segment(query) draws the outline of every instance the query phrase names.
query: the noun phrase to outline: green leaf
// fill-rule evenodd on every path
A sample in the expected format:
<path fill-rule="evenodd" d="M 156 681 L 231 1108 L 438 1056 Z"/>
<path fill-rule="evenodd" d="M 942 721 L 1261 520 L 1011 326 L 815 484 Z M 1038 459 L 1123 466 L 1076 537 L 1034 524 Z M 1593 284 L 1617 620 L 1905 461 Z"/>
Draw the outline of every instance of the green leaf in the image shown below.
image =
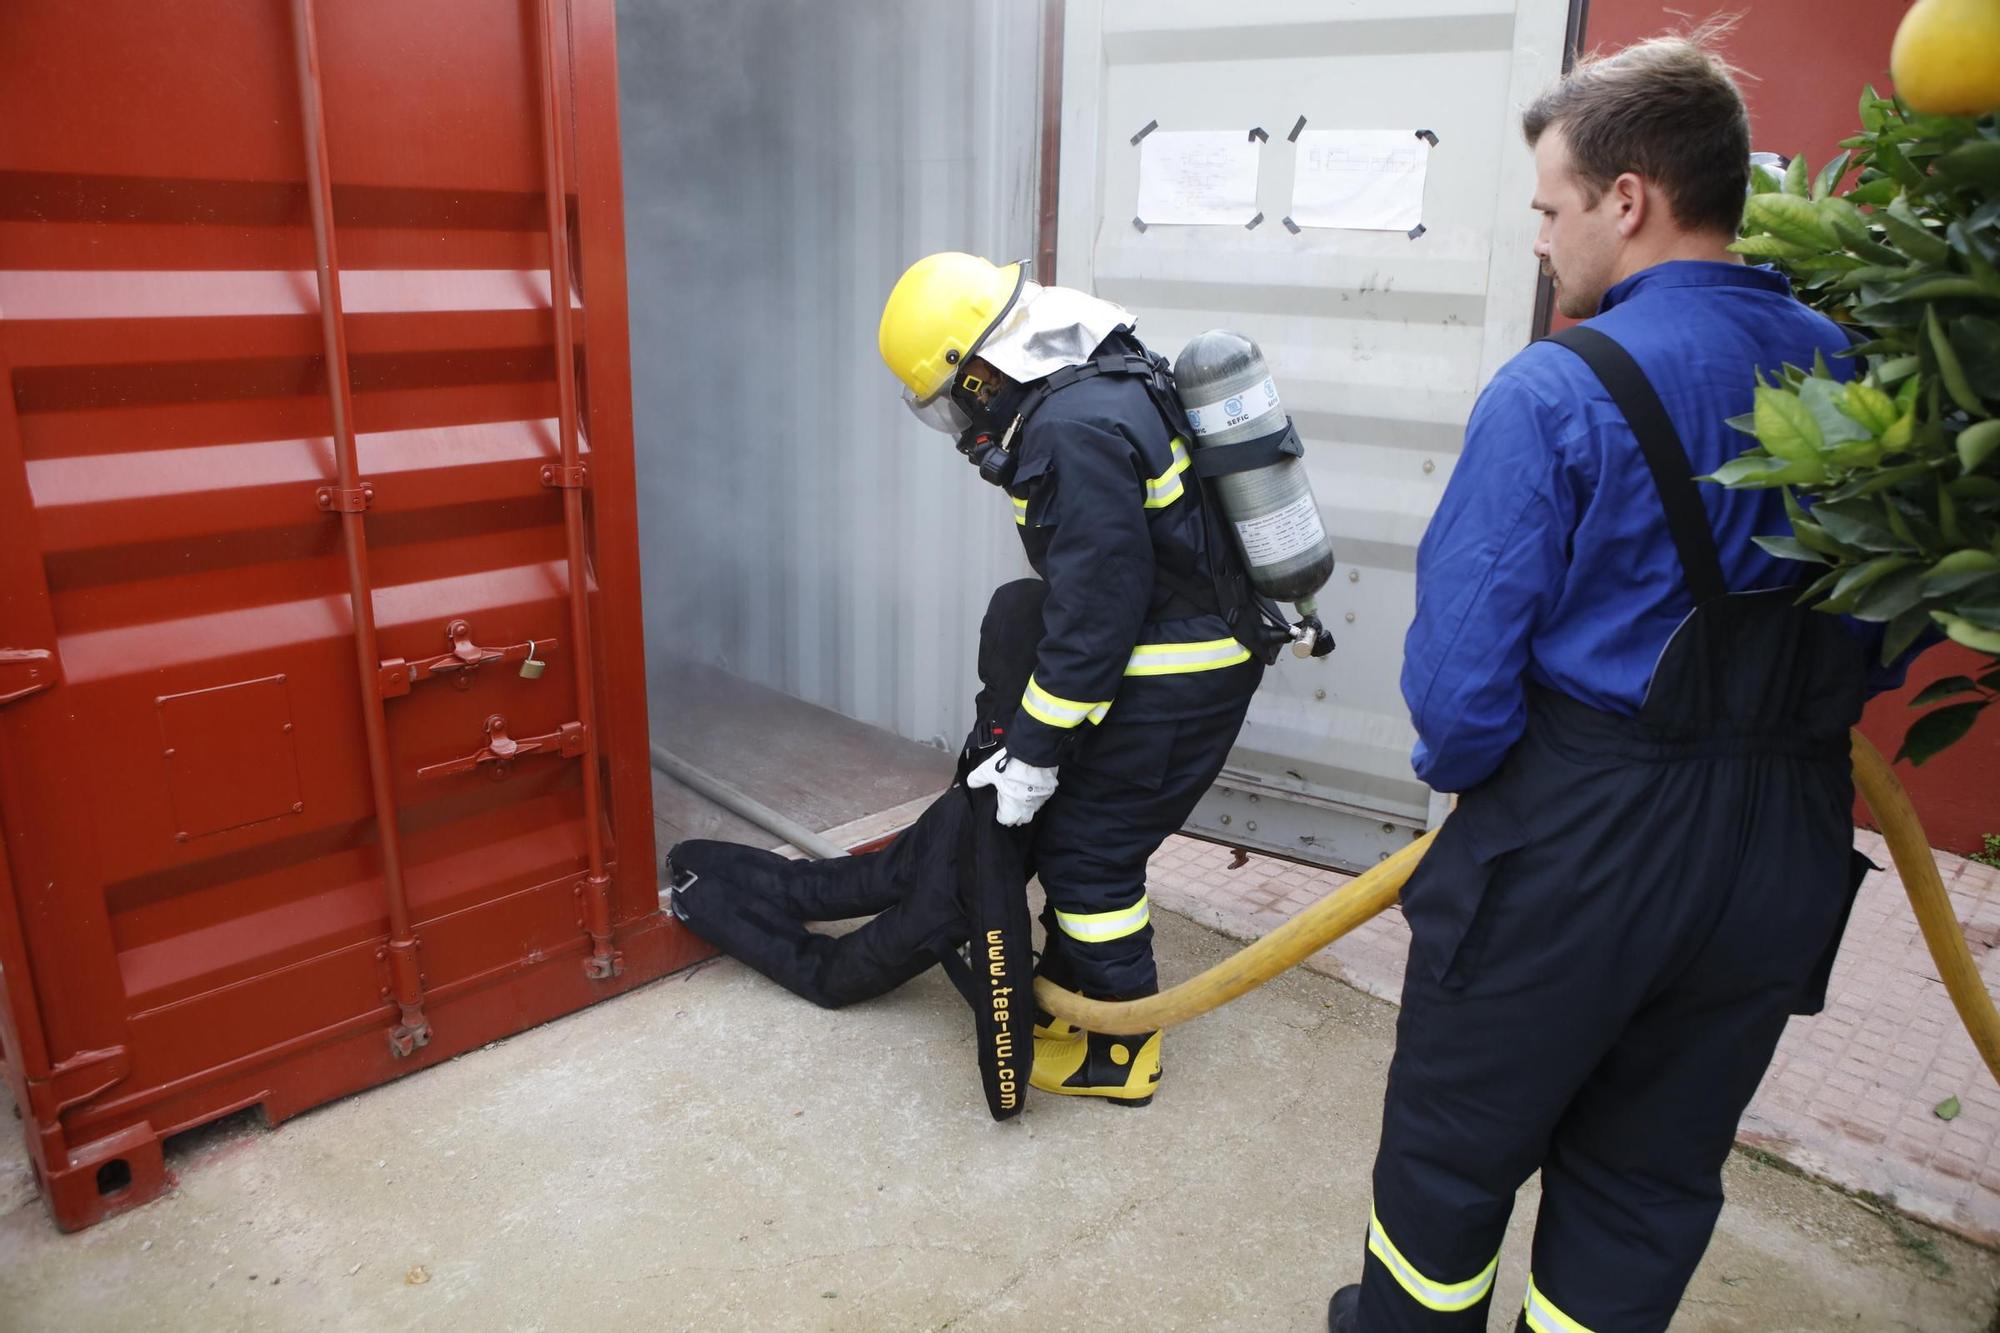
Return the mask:
<path fill-rule="evenodd" d="M 1946 321 L 1949 340 L 1964 370 L 1968 384 L 1983 399 L 2000 398 L 2000 321 L 1977 315 L 1962 315 Z"/>
<path fill-rule="evenodd" d="M 1915 167 L 1895 144 L 1885 137 L 1876 146 L 1875 157 L 1879 166 L 1905 190 L 1920 191 L 1925 187 L 1923 172 Z"/>
<path fill-rule="evenodd" d="M 1760 547 L 1770 553 L 1783 559 L 1824 564 L 1829 563 L 1824 556 L 1814 551 L 1795 537 L 1757 536 L 1752 539 Z"/>
<path fill-rule="evenodd" d="M 2000 190 L 2000 141 L 1975 139 L 1939 156 L 1932 165 L 1939 175 L 1954 183 L 1973 185 L 1988 190 Z"/>
<path fill-rule="evenodd" d="M 1886 576 L 1874 580 L 1855 599 L 1852 613 L 1856 618 L 1871 622 L 1887 622 L 1916 607 L 1922 599 L 1923 570 L 1915 568 L 1898 568 Z"/>
<path fill-rule="evenodd" d="M 1939 1103 L 1934 1109 L 1934 1113 L 1940 1120 L 1951 1121 L 1958 1117 L 1961 1112 L 1961 1104 L 1958 1096 L 1952 1095 Z"/>
<path fill-rule="evenodd" d="M 1794 197 L 1805 197 L 1809 191 L 1810 166 L 1804 154 L 1797 154 L 1790 160 L 1784 179 L 1784 194 Z"/>
<path fill-rule="evenodd" d="M 1865 428 L 1842 408 L 1848 386 L 1831 379 L 1817 375 L 1802 382 L 1797 401 L 1806 407 L 1819 433 L 1818 449 L 1824 450 L 1836 445 L 1862 440 L 1872 440 L 1873 432 Z M 1791 456 L 1764 439 L 1760 430 L 1759 437 L 1769 451 L 1781 457 Z"/>
<path fill-rule="evenodd" d="M 1916 425 L 1916 413 L 1912 410 L 1903 415 L 1882 434 L 1881 441 L 1885 452 L 1892 453 L 1904 451 L 1909 447 L 1914 437 Z"/>
<path fill-rule="evenodd" d="M 1934 682 L 1919 693 L 1911 702 L 1911 707 L 1922 707 L 1957 695 L 1977 692 L 1979 687 L 1972 678 L 1965 676 L 1951 676 Z"/>
<path fill-rule="evenodd" d="M 1753 196 L 1745 206 L 1745 224 L 1760 228 L 1773 236 L 1815 252 L 1838 248 L 1839 240 L 1833 228 L 1807 199 L 1789 193 Z"/>
<path fill-rule="evenodd" d="M 1862 426 L 1870 435 L 1880 436 L 1896 425 L 1900 415 L 1893 399 L 1877 387 L 1864 381 L 1853 381 L 1847 385 L 1835 404 L 1840 412 Z"/>
<path fill-rule="evenodd" d="M 1875 216 L 1875 220 L 1883 225 L 1895 245 L 1913 259 L 1925 264 L 1941 267 L 1948 262 L 1951 252 L 1948 243 L 1925 228 L 1906 198 L 1897 198 Z"/>
<path fill-rule="evenodd" d="M 1963 471 L 1968 474 L 1977 471 L 2000 447 L 2000 420 L 1981 421 L 1961 432 L 1956 439 L 1956 448 Z"/>
<path fill-rule="evenodd" d="M 1897 763 L 1906 759 L 1918 767 L 1964 737 L 1986 705 L 1983 701 L 1950 705 L 1927 714 L 1912 725 L 1896 757 Z"/>
<path fill-rule="evenodd" d="M 1864 87 L 1859 103 L 1859 119 L 1864 129 L 1870 134 L 1878 133 L 1884 126 L 1886 119 L 1879 96 L 1872 84 Z"/>
<path fill-rule="evenodd" d="M 1827 198 L 1844 175 L 1851 160 L 1851 153 L 1843 151 L 1827 163 L 1815 180 L 1811 197 L 1817 201 Z"/>
<path fill-rule="evenodd" d="M 1727 418 L 1724 423 L 1729 428 L 1754 437 L 1755 431 L 1753 412 Z"/>
<path fill-rule="evenodd" d="M 1956 499 L 1970 501 L 1976 503 L 2000 501 L 2000 479 L 1981 475 L 1968 475 L 1951 482 L 1947 487 Z"/>
<path fill-rule="evenodd" d="M 1984 287 L 1974 278 L 1952 275 L 1935 275 L 1916 278 L 1892 288 L 1883 299 L 1899 302 L 1929 302 L 1949 299 L 1982 298 L 1988 295 Z"/>
<path fill-rule="evenodd" d="M 1852 613 L 1860 596 L 1875 583 L 1910 566 L 1913 562 L 1905 556 L 1883 556 L 1851 567 L 1844 572 L 1826 598 L 1826 609 Z"/>
<path fill-rule="evenodd" d="M 1696 479 L 1736 489 L 1762 489 L 1824 479 L 1824 470 L 1815 459 L 1799 463 L 1757 454 L 1746 454 L 1720 467 L 1714 474 Z"/>
<path fill-rule="evenodd" d="M 1907 379 L 1920 369 L 1920 358 L 1914 355 L 1891 358 L 1883 361 L 1876 369 L 1877 378 L 1885 384 L 1897 384 Z M 1899 403 L 1899 406 L 1907 408 L 1909 403 Z"/>
<path fill-rule="evenodd" d="M 1782 176 L 1761 164 L 1753 164 L 1751 179 L 1751 191 L 1753 195 L 1782 192 L 1783 186 Z"/>
<path fill-rule="evenodd" d="M 1871 503 L 1856 500 L 1817 505 L 1812 512 L 1814 519 L 1830 538 L 1852 548 L 1874 552 L 1895 552 L 1904 546 L 1880 520 L 1880 511 Z"/>
<path fill-rule="evenodd" d="M 1888 175 L 1884 175 L 1855 187 L 1842 196 L 1857 205 L 1880 207 L 1899 197 L 1903 188 L 1900 182 Z"/>
<path fill-rule="evenodd" d="M 1987 577 L 2000 572 L 2000 556 L 1978 549 L 1965 549 L 1952 552 L 1933 564 L 1925 579 L 1924 590 L 1926 596 L 1940 597 L 1959 592 L 1983 582 Z"/>
<path fill-rule="evenodd" d="M 1765 259 L 1802 260 L 1822 253 L 1811 246 L 1801 244 L 1770 234 L 1743 237 L 1727 247 L 1731 252 L 1750 258 Z"/>
<path fill-rule="evenodd" d="M 1815 412 L 1801 397 L 1778 389 L 1759 387 L 1755 392 L 1754 420 L 1756 437 L 1773 456 L 1794 463 L 1817 462 L 1818 451 L 1824 447 L 1824 437 Z M 1827 383 L 1821 380 L 1807 383 Z"/>
<path fill-rule="evenodd" d="M 1943 612 L 1933 612 L 1933 618 L 1944 627 L 1949 637 L 1955 642 L 1979 652 L 2000 656 L 2000 630 L 1984 628 L 1963 617 Z"/>
<path fill-rule="evenodd" d="M 1932 307 L 1925 312 L 1925 329 L 1938 365 L 1940 378 L 1950 396 L 1960 407 L 1972 415 L 1983 417 L 1987 415 L 1982 404 L 1967 380 L 1960 362 L 1937 317 L 1936 308 Z"/>
<path fill-rule="evenodd" d="M 1927 608 L 1920 604 L 1891 621 L 1884 636 L 1881 659 L 1883 667 L 1893 667 L 1924 633 L 1932 629 L 1934 623 Z"/>
<path fill-rule="evenodd" d="M 1899 549 L 1926 552 L 1937 550 L 1944 544 L 1941 536 L 1928 519 L 1912 512 L 1913 506 L 1896 503 L 1896 496 L 1891 492 L 1880 497 L 1884 515 L 1891 531 L 1901 544 Z"/>
<path fill-rule="evenodd" d="M 1946 544 L 1955 547 L 1962 547 L 1969 544 L 1965 533 L 1958 519 L 1956 506 L 1947 489 L 1941 486 L 1936 489 L 1936 504 L 1938 516 L 1938 529 Z"/>
<path fill-rule="evenodd" d="M 1792 528 L 1793 537 L 1811 551 L 1842 560 L 1849 558 L 1852 553 L 1826 535 L 1821 527 L 1811 519 L 1788 488 L 1783 493 L 1783 499 Z"/>

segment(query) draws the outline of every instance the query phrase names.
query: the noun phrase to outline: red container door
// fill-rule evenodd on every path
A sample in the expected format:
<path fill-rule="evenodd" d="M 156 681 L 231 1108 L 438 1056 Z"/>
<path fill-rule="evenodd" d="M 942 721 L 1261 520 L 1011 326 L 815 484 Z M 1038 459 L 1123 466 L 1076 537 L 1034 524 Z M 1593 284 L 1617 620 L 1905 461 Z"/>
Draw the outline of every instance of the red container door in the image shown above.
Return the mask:
<path fill-rule="evenodd" d="M 694 958 L 699 947 L 657 912 L 644 695 L 611 0 L 270 1 L 18 0 L 0 11 L 0 411 L 0 941 L 7 1067 L 57 1221 L 81 1226 L 161 1188 L 160 1137 L 253 1103 L 276 1119 L 614 993 Z"/>

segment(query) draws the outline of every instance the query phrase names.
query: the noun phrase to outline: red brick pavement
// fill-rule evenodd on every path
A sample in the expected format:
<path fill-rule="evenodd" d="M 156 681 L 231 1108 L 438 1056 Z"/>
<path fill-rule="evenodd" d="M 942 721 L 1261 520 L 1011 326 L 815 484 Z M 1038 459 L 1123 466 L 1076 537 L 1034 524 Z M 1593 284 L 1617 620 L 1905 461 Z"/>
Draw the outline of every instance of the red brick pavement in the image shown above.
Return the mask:
<path fill-rule="evenodd" d="M 1956 1017 L 1919 933 L 1899 878 L 1892 869 L 1869 876 L 1858 898 L 1822 1015 L 1794 1020 L 1740 1130 L 1739 1139 L 1844 1187 L 1879 1194 L 1904 1211 L 1988 1244 L 2000 1244 L 2000 1092 Z M 1150 889 L 1154 902 L 1238 938 L 1256 938 L 1345 882 L 1344 876 L 1258 856 L 1232 870 L 1229 848 L 1175 837 L 1153 858 Z M 1409 932 L 1394 908 L 1316 955 L 1307 965 L 1393 1004 L 1400 992 Z M 1939 853 L 1940 868 L 1990 990 L 2000 985 L 2000 870 Z M 1856 845 L 1879 864 L 1890 864 L 1879 835 L 1860 830 Z M 1955 1095 L 1961 1112 L 1947 1123 L 1933 1109 Z"/>

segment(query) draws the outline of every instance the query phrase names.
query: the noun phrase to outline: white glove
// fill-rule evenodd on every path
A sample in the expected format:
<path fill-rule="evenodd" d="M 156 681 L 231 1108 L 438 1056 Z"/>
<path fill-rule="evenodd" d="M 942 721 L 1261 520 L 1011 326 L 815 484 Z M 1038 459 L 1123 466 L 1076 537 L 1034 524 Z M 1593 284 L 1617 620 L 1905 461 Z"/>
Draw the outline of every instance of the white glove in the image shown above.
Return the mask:
<path fill-rule="evenodd" d="M 997 822 L 1003 826 L 1016 827 L 1028 824 L 1057 789 L 1057 769 L 1038 767 L 1010 758 L 1007 749 L 1003 748 L 966 778 L 968 788 L 993 787 L 997 797 Z"/>

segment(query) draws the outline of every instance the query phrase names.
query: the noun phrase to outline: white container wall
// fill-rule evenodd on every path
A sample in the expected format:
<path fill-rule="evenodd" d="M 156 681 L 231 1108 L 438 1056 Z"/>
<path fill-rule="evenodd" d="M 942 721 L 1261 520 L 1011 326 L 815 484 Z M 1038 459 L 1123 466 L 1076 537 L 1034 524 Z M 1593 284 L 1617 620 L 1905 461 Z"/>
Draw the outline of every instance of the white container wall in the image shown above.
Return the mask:
<path fill-rule="evenodd" d="M 1531 158 L 1519 134 L 1519 109 L 1559 73 L 1570 0 L 1153 0 L 1145 4 L 1071 0 L 1066 13 L 1058 277 L 1137 312 L 1141 337 L 1170 358 L 1198 331 L 1231 326 L 1259 340 L 1307 447 L 1310 476 L 1340 564 L 1319 605 L 1340 649 L 1323 663 L 1287 659 L 1266 678 L 1230 767 L 1189 827 L 1230 842 L 1351 868 L 1371 864 L 1406 842 L 1439 813 L 1408 765 L 1413 735 L 1398 685 L 1403 639 L 1413 613 L 1415 549 L 1450 475 L 1478 388 L 1530 337 L 1536 281 Z M 1300 148 L 1288 138 L 1302 116 L 1308 130 L 1434 132 L 1419 238 L 1400 231 L 1286 228 Z M 1162 130 L 1267 131 L 1259 156 L 1258 225 L 1137 226 L 1140 150 L 1130 140 L 1152 121 Z"/>
<path fill-rule="evenodd" d="M 921 741 L 956 747 L 969 721 L 978 623 L 992 588 L 1027 573 L 1004 497 L 905 410 L 875 347 L 880 306 L 903 267 L 929 251 L 958 248 L 1008 260 L 1032 254 L 1035 238 L 1042 6 L 1017 0 L 884 0 L 830 5 L 816 0 L 627 0 L 619 5 L 621 105 L 648 662 L 695 659 Z M 655 685 L 655 716 L 678 705 Z"/>

